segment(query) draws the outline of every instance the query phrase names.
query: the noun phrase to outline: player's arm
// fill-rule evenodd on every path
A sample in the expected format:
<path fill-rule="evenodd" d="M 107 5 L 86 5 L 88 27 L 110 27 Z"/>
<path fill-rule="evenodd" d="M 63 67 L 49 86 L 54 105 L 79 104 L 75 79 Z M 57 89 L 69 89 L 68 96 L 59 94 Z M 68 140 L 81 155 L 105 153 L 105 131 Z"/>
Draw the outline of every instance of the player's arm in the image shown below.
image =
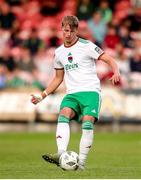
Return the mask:
<path fill-rule="evenodd" d="M 111 68 L 113 72 L 113 76 L 109 79 L 111 80 L 113 85 L 114 85 L 120 82 L 120 73 L 117 65 L 114 59 L 115 58 L 113 58 L 105 53 L 101 54 L 103 55 L 100 55 L 99 59 L 107 63 Z"/>
<path fill-rule="evenodd" d="M 41 101 L 50 94 L 54 92 L 59 86 L 62 82 L 64 77 L 64 69 L 56 69 L 56 73 L 55 76 L 47 88 L 42 92 L 40 93 L 42 94 L 36 95 L 31 95 L 31 102 L 34 104 L 36 104 L 40 102 Z"/>

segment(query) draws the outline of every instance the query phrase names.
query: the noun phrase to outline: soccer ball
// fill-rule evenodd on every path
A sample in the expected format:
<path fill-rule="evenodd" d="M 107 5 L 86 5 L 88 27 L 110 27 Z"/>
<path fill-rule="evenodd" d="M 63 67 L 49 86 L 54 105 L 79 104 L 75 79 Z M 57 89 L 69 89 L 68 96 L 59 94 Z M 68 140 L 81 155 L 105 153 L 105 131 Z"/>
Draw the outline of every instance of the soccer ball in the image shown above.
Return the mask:
<path fill-rule="evenodd" d="M 77 153 L 73 151 L 67 151 L 63 153 L 62 153 L 59 159 L 59 163 L 61 168 L 64 170 L 77 170 L 78 168 L 78 164 L 79 158 Z"/>

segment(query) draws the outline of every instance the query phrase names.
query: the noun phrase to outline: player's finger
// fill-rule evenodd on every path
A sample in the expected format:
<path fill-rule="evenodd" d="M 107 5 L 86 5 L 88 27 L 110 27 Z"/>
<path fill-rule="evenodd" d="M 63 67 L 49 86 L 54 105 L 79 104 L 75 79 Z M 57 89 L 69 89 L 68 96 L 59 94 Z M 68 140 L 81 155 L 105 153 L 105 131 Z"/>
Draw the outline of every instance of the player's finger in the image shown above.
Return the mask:
<path fill-rule="evenodd" d="M 30 96 L 34 98 L 36 98 L 36 96 L 32 94 Z"/>
<path fill-rule="evenodd" d="M 116 79 L 115 77 L 116 83 L 120 82 L 120 77 L 116 77 Z"/>
<path fill-rule="evenodd" d="M 34 104 L 37 104 L 37 101 L 35 100 L 30 101 Z"/>
<path fill-rule="evenodd" d="M 33 104 L 37 104 L 37 100 L 35 96 L 32 96 L 31 101 Z"/>

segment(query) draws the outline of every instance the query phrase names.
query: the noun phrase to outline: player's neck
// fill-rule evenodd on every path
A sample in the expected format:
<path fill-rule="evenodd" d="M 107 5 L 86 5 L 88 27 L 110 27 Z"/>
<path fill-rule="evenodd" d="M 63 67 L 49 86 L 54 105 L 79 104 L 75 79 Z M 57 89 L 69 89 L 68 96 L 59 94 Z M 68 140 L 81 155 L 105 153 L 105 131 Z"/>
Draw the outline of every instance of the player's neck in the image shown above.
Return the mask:
<path fill-rule="evenodd" d="M 72 46 L 78 41 L 79 37 L 76 36 L 71 42 L 64 41 L 64 46 L 67 47 L 71 47 Z"/>

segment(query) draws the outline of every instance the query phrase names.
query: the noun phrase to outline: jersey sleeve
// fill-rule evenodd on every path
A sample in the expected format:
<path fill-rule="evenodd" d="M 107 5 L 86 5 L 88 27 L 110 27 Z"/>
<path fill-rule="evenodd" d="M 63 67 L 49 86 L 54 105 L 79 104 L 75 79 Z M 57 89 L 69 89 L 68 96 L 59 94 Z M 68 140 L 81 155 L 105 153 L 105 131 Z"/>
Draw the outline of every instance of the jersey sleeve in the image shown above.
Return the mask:
<path fill-rule="evenodd" d="M 101 48 L 94 44 L 95 43 L 90 42 L 89 45 L 90 56 L 94 59 L 97 60 L 100 56 L 101 55 L 105 52 L 101 49 Z"/>
<path fill-rule="evenodd" d="M 63 65 L 62 64 L 57 57 L 56 53 L 54 56 L 54 69 L 64 69 Z"/>

